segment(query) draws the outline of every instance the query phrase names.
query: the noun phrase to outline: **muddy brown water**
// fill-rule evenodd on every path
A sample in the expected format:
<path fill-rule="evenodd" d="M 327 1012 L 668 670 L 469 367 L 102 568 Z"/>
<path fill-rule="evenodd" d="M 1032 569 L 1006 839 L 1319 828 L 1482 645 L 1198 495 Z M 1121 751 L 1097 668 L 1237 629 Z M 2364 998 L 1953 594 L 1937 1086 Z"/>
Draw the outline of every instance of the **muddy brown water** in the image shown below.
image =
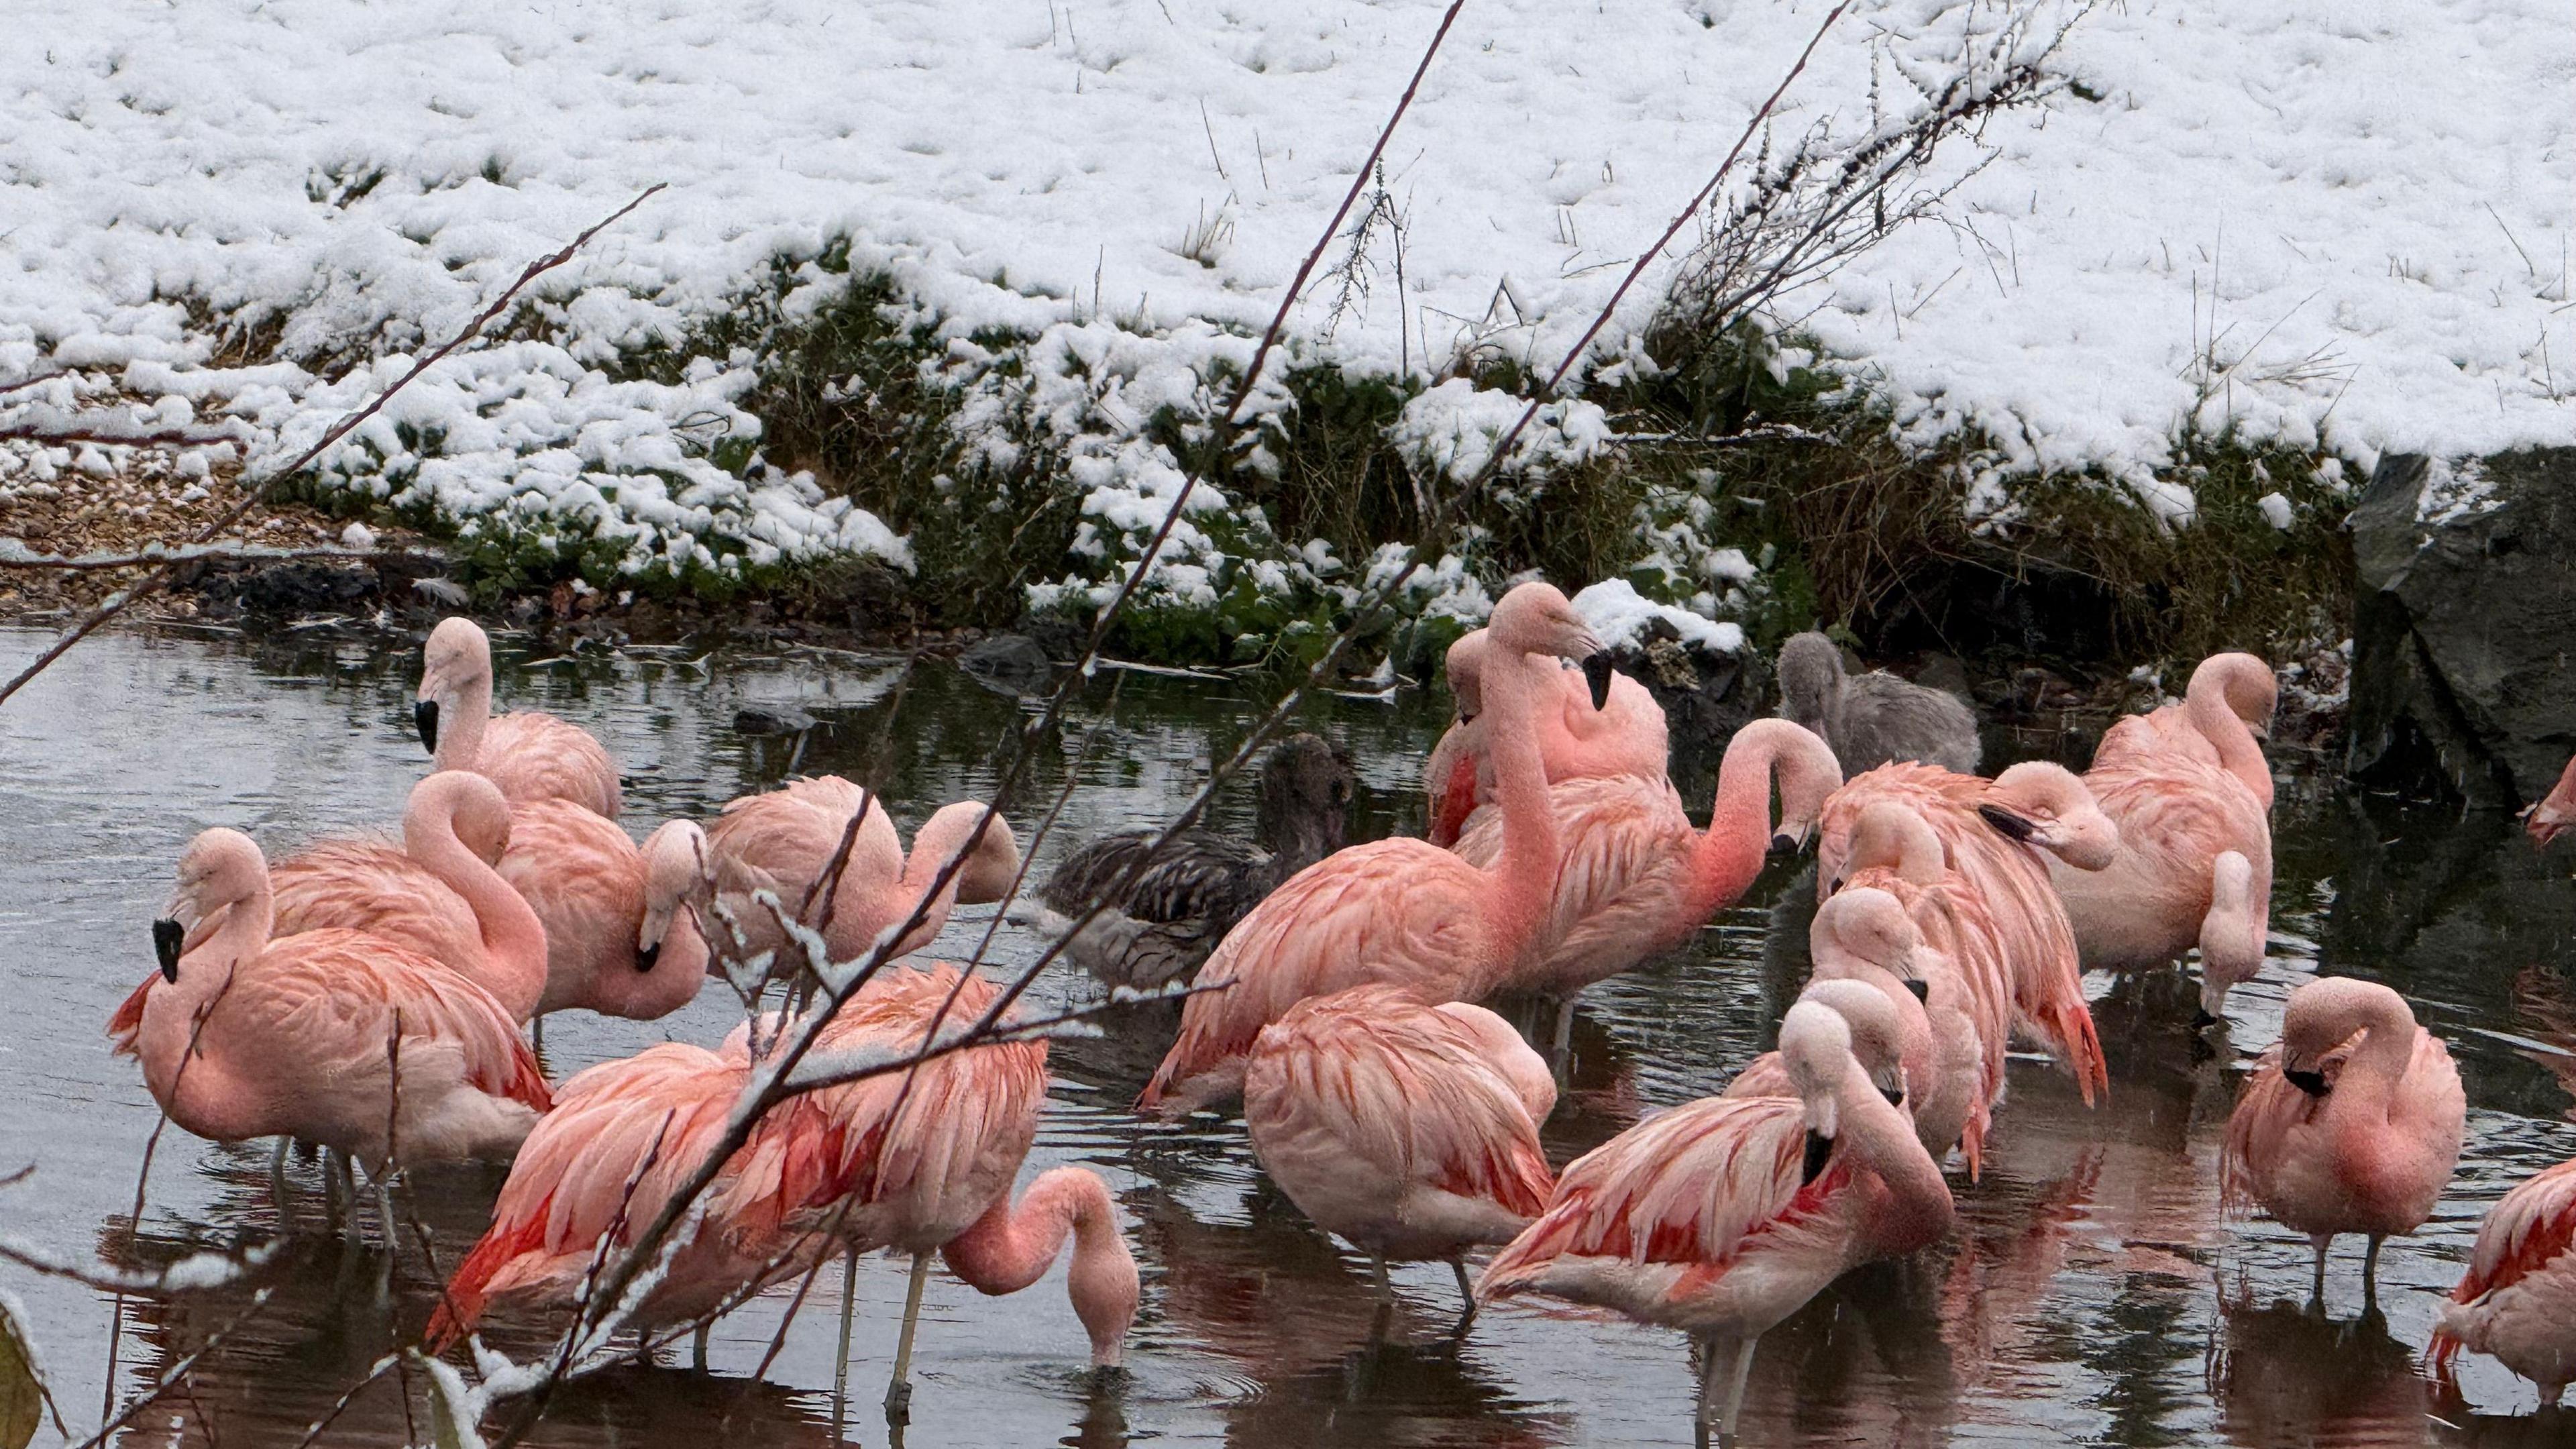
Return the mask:
<path fill-rule="evenodd" d="M 2576 851 L 2537 855 L 2507 820 L 2354 795 L 2321 769 L 2284 767 L 2270 959 L 2222 1036 L 2194 1037 L 2191 992 L 2176 976 L 2090 981 L 2113 1089 L 2091 1110 L 2045 1062 L 2017 1057 L 1982 1183 L 1957 1185 L 1961 1227 L 1939 1249 L 1854 1274 L 1762 1341 L 1747 1402 L 1748 1444 L 2560 1444 L 2576 1442 L 2576 1415 L 2536 1415 L 2533 1390 L 2482 1359 L 2465 1366 L 2461 1401 L 2434 1396 L 2414 1365 L 2486 1205 L 2529 1171 L 2576 1153 L 2566 1076 L 2576 1035 Z M 146 1268 L 277 1232 L 265 1150 L 163 1136 L 136 1222 L 137 1171 L 157 1117 L 133 1064 L 110 1057 L 100 1027 L 151 964 L 148 930 L 185 839 L 214 823 L 246 828 L 276 851 L 318 834 L 389 826 L 425 760 L 408 722 L 415 659 L 394 640 L 310 631 L 267 640 L 173 632 L 96 638 L 0 713 L 0 958 L 11 977 L 0 1043 L 0 1173 L 36 1168 L 0 1195 L 0 1236 L 58 1258 Z M 1399 1269 L 1400 1311 L 1375 1343 L 1365 1265 L 1310 1227 L 1259 1173 L 1235 1122 L 1144 1123 L 1125 1110 L 1169 1028 L 1142 1017 L 1054 1049 L 1055 1089 L 1025 1176 L 1067 1161 L 1099 1169 L 1123 1205 L 1146 1285 L 1125 1374 L 1091 1375 L 1058 1269 L 1035 1290 L 994 1300 L 932 1275 L 908 1445 L 1607 1445 L 1688 1443 L 1692 1381 L 1678 1336 L 1539 1301 L 1501 1306 L 1454 1339 L 1455 1291 L 1444 1265 Z M 2216 1207 L 2215 1145 L 2247 1061 L 2275 1037 L 2283 994 L 2321 968 L 2389 981 L 2453 1047 L 2469 1092 L 2469 1147 L 2435 1221 L 2385 1254 L 2378 1312 L 2363 1313 L 2357 1240 L 2336 1253 L 2323 1311 L 2308 1307 L 2306 1242 L 2268 1221 L 2229 1222 Z M 291 1163 L 290 1251 L 252 1281 L 159 1301 L 125 1300 L 0 1265 L 0 1286 L 21 1302 L 76 1440 L 191 1353 L 202 1361 L 120 1435 L 123 1444 L 289 1446 L 431 1308 L 436 1282 L 417 1244 L 399 1253 L 390 1303 L 376 1294 L 383 1244 L 346 1248 L 324 1231 L 316 1165 Z M 786 772 L 791 742 L 733 731 L 740 708 L 792 706 L 818 719 L 797 767 L 860 774 L 883 739 L 888 792 L 907 831 L 939 803 L 991 787 L 993 743 L 1027 706 L 941 666 L 913 671 L 890 729 L 897 662 L 821 652 L 698 658 L 687 650 L 542 660 L 505 637 L 501 698 L 573 717 L 607 738 L 629 771 L 628 824 L 705 812 Z M 1783 863 L 1678 954 L 1586 992 L 1572 1038 L 1571 1087 L 1546 1132 L 1559 1165 L 1656 1109 L 1716 1091 L 1766 1040 L 1801 971 L 1809 874 Z M 829 1272 L 791 1323 L 782 1291 L 721 1322 L 709 1376 L 676 1361 L 617 1369 L 569 1390 L 530 1440 L 551 1445 L 827 1444 L 839 1276 Z M 1076 784 L 1041 864 L 1096 831 L 1160 822 L 1265 707 L 1264 682 L 1102 672 L 1038 766 L 1038 799 Z M 1352 750 L 1365 787 L 1361 836 L 1410 827 L 1440 704 L 1416 692 L 1391 703 L 1326 699 L 1305 720 Z M 556 1077 L 669 1037 L 712 1044 L 739 1010 L 717 987 L 662 1023 L 553 1018 L 544 1055 Z M 904 1283 L 899 1263 L 870 1259 L 858 1273 L 850 1442 L 889 1442 L 878 1409 Z M 471 1168 L 421 1173 L 402 1190 L 450 1264 L 483 1226 L 500 1175 Z M 426 1442 L 425 1389 L 392 1377 L 360 1394 L 319 1443 Z M 2082 758 L 2083 732 L 1996 733 L 1999 752 Z M 979 908 L 953 922 L 939 953 L 962 957 L 991 921 Z M 994 969 L 1030 961 L 1040 943 L 1006 923 Z M 0 668 L 17 668 L 47 636 L 0 630 Z M 1080 980 L 1047 978 L 1039 1005 L 1087 1000 Z M 1216 822 L 1248 829 L 1248 801 L 1224 796 Z M 534 1353 L 539 1330 L 502 1329 L 500 1347 Z M 752 1373 L 784 1323 L 784 1346 L 764 1377 Z M 262 1287 L 269 1300 L 210 1347 Z"/>

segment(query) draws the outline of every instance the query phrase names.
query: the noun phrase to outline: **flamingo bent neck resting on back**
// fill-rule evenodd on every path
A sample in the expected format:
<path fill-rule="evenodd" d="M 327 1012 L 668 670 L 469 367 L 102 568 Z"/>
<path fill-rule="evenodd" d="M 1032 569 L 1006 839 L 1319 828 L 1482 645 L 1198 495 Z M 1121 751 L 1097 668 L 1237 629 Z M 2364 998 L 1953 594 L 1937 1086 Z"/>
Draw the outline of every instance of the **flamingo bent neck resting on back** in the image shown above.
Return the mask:
<path fill-rule="evenodd" d="M 1469 1003 L 1422 1005 L 1397 988 L 1380 984 L 1307 999 L 1261 1031 L 1250 1054 L 1244 1089 L 1244 1120 L 1257 1158 L 1305 1216 L 1371 1254 L 1380 1299 L 1391 1301 L 1386 1262 L 1440 1259 L 1451 1262 L 1471 1313 L 1474 1304 L 1460 1253 L 1472 1245 L 1506 1243 L 1545 1207 L 1553 1182 L 1537 1130 L 1557 1096 L 1547 1065 L 1502 1018 Z"/>
<path fill-rule="evenodd" d="M 1932 828 L 1962 889 L 1979 897 L 1992 919 L 2001 964 L 2009 974 L 2016 1019 L 2039 1037 L 2074 1076 L 2088 1105 L 2107 1087 L 2107 1071 L 2082 988 L 2079 956 L 2067 915 L 2041 856 L 2043 851 L 2088 871 L 2108 865 L 2119 850 L 2119 830 L 2096 805 L 2080 778 L 2054 764 L 2024 761 L 1990 781 L 1915 764 L 1888 764 L 1848 781 L 1826 804 L 1819 850 L 1819 880 L 1842 879 L 1859 815 L 1882 799 L 1905 805 Z M 1937 943 L 1956 960 L 1953 942 Z"/>
<path fill-rule="evenodd" d="M 2548 1167 L 2511 1189 L 2484 1216 L 2469 1265 L 2440 1315 L 2426 1358 L 2430 1367 L 2447 1381 L 2457 1354 L 2462 1348 L 2489 1354 L 2517 1374 L 2535 1380 L 2543 1407 L 2556 1407 L 2567 1383 L 2576 1379 L 2576 1158 Z"/>
<path fill-rule="evenodd" d="M 620 780 L 613 759 L 598 741 L 579 728 L 543 712 L 490 713 L 493 685 L 490 646 L 485 632 L 470 620 L 454 616 L 437 625 L 423 647 L 424 669 L 415 707 L 415 725 L 438 770 L 468 770 L 490 777 L 513 803 L 549 798 L 566 798 L 613 820 L 621 806 Z"/>
<path fill-rule="evenodd" d="M 1849 1027 L 1837 1013 L 1816 1002 L 1800 1001 L 1782 1021 L 1780 1054 L 1797 1097 L 1705 1098 L 1653 1116 L 1567 1167 L 1546 1212 L 1493 1259 L 1477 1285 L 1480 1302 L 1533 1292 L 1611 1308 L 1644 1322 L 1684 1329 L 1703 1341 L 1698 1423 L 1703 1439 L 1720 1403 L 1713 1386 L 1722 1365 L 1733 1369 L 1718 1427 L 1731 1443 L 1756 1340 L 1849 1269 L 1870 1260 L 1913 1252 L 1948 1233 L 1954 1214 L 1948 1187 L 1902 1111 L 1888 1103 L 1852 1051 Z"/>
<path fill-rule="evenodd" d="M 1559 699 L 1554 657 L 1590 658 L 1598 643 L 1559 590 L 1535 581 L 1515 587 L 1494 607 L 1483 674 L 1485 714 L 1507 835 L 1500 859 L 1488 870 L 1419 839 L 1397 838 L 1348 847 L 1291 878 L 1243 919 L 1210 956 L 1198 981 L 1232 983 L 1226 990 L 1194 994 L 1184 1006 L 1179 1036 L 1139 1098 L 1139 1107 L 1175 1116 L 1240 1094 L 1246 1056 L 1260 1030 L 1302 999 L 1372 982 L 1394 984 L 1425 1004 L 1481 998 L 1506 980 L 1545 919 L 1559 858 L 1558 837 L 1537 745 L 1537 715 Z"/>
<path fill-rule="evenodd" d="M 345 1152 L 379 1175 L 404 1165 L 474 1157 L 507 1158 L 552 1103 L 545 1080 L 506 1011 L 483 989 L 399 942 L 353 930 L 323 929 L 272 940 L 273 904 L 264 857 L 247 835 L 220 828 L 200 833 L 182 856 L 168 917 L 153 925 L 162 967 L 126 1005 L 146 1082 L 173 1122 L 198 1135 L 226 1143 L 267 1136 L 295 1137 Z"/>
<path fill-rule="evenodd" d="M 987 807 L 967 800 L 943 806 L 919 829 L 908 857 L 881 799 L 845 778 L 829 775 L 793 781 L 777 790 L 735 799 L 706 832 L 720 900 L 730 913 L 745 955 L 788 947 L 789 937 L 754 893 L 766 890 L 794 917 L 825 876 L 854 815 L 865 814 L 830 897 L 803 911 L 805 920 L 822 922 L 821 933 L 835 963 L 864 959 L 884 932 L 909 920 L 952 860 L 971 849 L 923 914 L 920 924 L 890 952 L 896 957 L 927 946 L 944 926 L 953 904 L 991 903 L 1006 895 L 1018 873 L 1020 857 L 1011 825 L 996 813 L 977 835 Z"/>
<path fill-rule="evenodd" d="M 483 987 L 519 1022 L 533 1015 L 546 988 L 549 936 L 539 916 L 494 867 L 512 842 L 515 823 L 511 808 L 490 778 L 466 771 L 440 771 L 415 784 L 405 809 L 402 849 L 360 840 L 322 841 L 271 870 L 275 934 L 289 936 L 319 929 L 350 929 L 401 942 Z"/>
<path fill-rule="evenodd" d="M 620 826 L 571 802 L 548 799 L 514 807 L 510 845 L 497 866 L 499 873 L 544 922 L 548 969 L 536 1015 L 577 1008 L 631 1020 L 656 1020 L 689 1004 L 703 982 L 710 955 L 703 921 L 713 892 L 712 860 L 704 831 L 693 821 L 672 820 L 657 828 L 639 849 Z"/>
<path fill-rule="evenodd" d="M 1560 708 L 1539 710 L 1539 749 L 1549 783 L 1573 779 L 1630 776 L 1653 782 L 1666 778 L 1669 736 L 1663 711 L 1643 685 L 1612 667 L 1606 653 L 1586 662 L 1581 670 L 1559 670 L 1556 681 L 1562 696 Z M 1446 672 L 1458 715 L 1439 740 L 1424 770 L 1428 802 L 1426 838 L 1445 848 L 1454 847 L 1473 817 L 1493 808 L 1495 779 L 1482 716 L 1482 683 L 1487 631 L 1479 628 L 1454 641 L 1446 657 Z"/>
<path fill-rule="evenodd" d="M 2274 800 L 2274 784 L 2257 733 L 2267 730 L 2277 705 L 2278 680 L 2261 658 L 2242 652 L 2224 652 L 2207 657 L 2195 668 L 2181 706 L 2165 705 L 2145 714 L 2124 717 L 2107 730 L 2095 758 L 2096 766 L 2138 753 L 2168 753 L 2224 770 L 2239 780 L 2267 813 Z"/>
<path fill-rule="evenodd" d="M 2383 984 L 2330 976 L 2313 980 L 2293 991 L 2284 1014 L 2282 1039 L 2258 1063 L 2230 1118 L 2221 1153 L 2222 1201 L 2242 1211 L 2258 1204 L 2284 1225 L 2309 1234 L 2316 1252 L 2314 1295 L 2323 1297 L 2326 1256 L 2333 1236 L 2346 1232 L 2366 1233 L 2365 1294 L 2375 1299 L 2375 1266 L 2384 1237 L 2412 1232 L 2430 1217 L 2455 1168 L 2463 1140 L 2466 1098 L 2446 1045 L 2418 1024 L 2402 997 Z"/>
<path fill-rule="evenodd" d="M 1849 676 L 1839 648 L 1821 632 L 1794 635 L 1781 647 L 1776 668 L 1782 697 L 1780 715 L 1813 730 L 1829 743 L 1846 773 L 1857 774 L 1893 761 L 1914 761 L 1967 774 L 1975 772 L 1981 753 L 1975 717 L 1966 703 L 1946 691 L 1919 685 L 1879 670 Z"/>
<path fill-rule="evenodd" d="M 1694 830 L 1669 780 L 1624 776 L 1566 780 L 1549 790 L 1563 857 L 1550 896 L 1550 921 L 1507 985 L 1566 996 L 1679 945 L 1720 909 L 1738 899 L 1758 875 L 1770 850 L 1803 844 L 1826 798 L 1842 781 L 1831 750 L 1813 733 L 1786 720 L 1764 719 L 1747 723 L 1727 743 L 1707 830 Z M 1508 844 L 1508 822 L 1488 816 L 1471 822 L 1458 853 L 1479 866 L 1494 864 Z M 1781 808 L 1776 827 L 1771 812 L 1775 776 Z"/>

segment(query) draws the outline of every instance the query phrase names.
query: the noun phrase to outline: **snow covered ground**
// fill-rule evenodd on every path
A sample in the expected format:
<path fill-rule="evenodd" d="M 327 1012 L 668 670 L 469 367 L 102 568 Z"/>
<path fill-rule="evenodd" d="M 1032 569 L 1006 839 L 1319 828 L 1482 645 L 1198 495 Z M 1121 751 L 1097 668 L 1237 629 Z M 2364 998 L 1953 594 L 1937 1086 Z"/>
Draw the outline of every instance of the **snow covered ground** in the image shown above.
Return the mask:
<path fill-rule="evenodd" d="M 274 317 L 289 356 L 313 366 L 445 335 L 535 258 L 656 181 L 671 187 L 544 285 L 552 329 L 445 364 L 330 464 L 355 487 L 600 542 L 627 569 L 855 551 L 906 559 L 901 539 L 800 476 L 737 476 L 711 455 L 757 427 L 739 405 L 758 358 L 704 358 L 676 385 L 618 379 L 619 351 L 684 338 L 783 252 L 809 256 L 836 234 L 957 336 L 992 326 L 1032 335 L 1027 406 L 1065 437 L 1091 496 L 1092 547 L 1158 513 L 1179 475 L 1135 430 L 1162 403 L 1205 406 L 1207 366 L 1244 357 L 1438 23 L 1438 0 L 1216 6 L 1196 0 L 749 0 L 453 0 L 433 7 L 340 0 L 93 0 L 23 9 L 0 60 L 0 381 L 50 360 L 125 369 L 132 390 L 249 420 L 260 451 L 301 446 L 394 367 L 383 361 L 329 386 L 299 366 L 220 367 L 207 319 Z M 1984 128 L 1991 159 L 1931 222 L 1898 234 L 1799 301 L 1804 328 L 1887 390 L 1912 438 L 1977 424 L 2003 445 L 1976 507 L 2003 508 L 2028 469 L 2100 465 L 2176 517 L 2191 499 L 2151 477 L 2186 418 L 2368 461 L 2385 448 L 2468 454 L 2576 435 L 2576 322 L 2566 269 L 2576 226 L 2576 38 L 2563 0 L 2127 2 L 2085 14 L 2059 59 L 2082 87 Z M 1404 230 L 1378 233 L 1360 291 L 1322 277 L 1293 313 L 1294 353 L 1426 377 L 1471 346 L 1552 362 L 1712 165 L 1826 10 L 1823 0 L 1471 0 L 1387 155 L 1384 183 Z M 1903 59 L 1929 63 L 1996 13 L 1952 0 L 1862 0 L 1790 93 L 1782 126 L 1865 124 L 1873 50 L 1894 103 Z M 1417 404 L 1403 428 L 1454 465 L 1497 410 L 1454 385 Z M 1598 411 L 1570 407 L 1544 452 L 1597 446 Z M 1192 529 L 1178 560 L 1204 567 L 1222 546 Z M 1662 288 L 1647 285 L 1620 321 L 1636 326 Z"/>

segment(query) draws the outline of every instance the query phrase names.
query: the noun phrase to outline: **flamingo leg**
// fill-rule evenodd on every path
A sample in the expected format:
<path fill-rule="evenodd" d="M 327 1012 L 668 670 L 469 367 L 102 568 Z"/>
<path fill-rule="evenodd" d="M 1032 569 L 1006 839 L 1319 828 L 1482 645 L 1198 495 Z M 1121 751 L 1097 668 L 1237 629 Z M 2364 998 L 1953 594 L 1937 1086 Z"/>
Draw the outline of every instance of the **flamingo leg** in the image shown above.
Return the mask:
<path fill-rule="evenodd" d="M 2331 1239 L 2331 1234 L 2311 1234 L 2315 1255 L 2314 1273 L 2312 1289 L 2312 1301 L 2322 1305 L 2325 1294 L 2326 1262 Z"/>
<path fill-rule="evenodd" d="M 1694 1449 L 1708 1449 L 1711 1429 L 1713 1388 L 1719 1357 L 1714 1337 L 1695 1336 L 1689 1344 L 1696 1362 L 1698 1383 L 1695 1403 L 1694 1432 Z"/>
<path fill-rule="evenodd" d="M 1732 1366 L 1731 1383 L 1720 1421 L 1719 1434 L 1720 1444 L 1730 1449 L 1739 1442 L 1738 1431 L 1739 1415 L 1749 1379 L 1749 1372 L 1757 1341 L 1749 1336 L 1737 1347 Z M 1713 1364 L 1715 1343 L 1711 1342 Z"/>
<path fill-rule="evenodd" d="M 834 1443 L 838 1443 L 846 1405 L 847 1370 L 851 1338 L 855 1293 L 856 1251 L 851 1249 L 845 1256 L 841 1298 L 841 1312 L 833 1391 Z"/>
<path fill-rule="evenodd" d="M 1463 1311 L 1456 1330 L 1462 1333 L 1476 1316 L 1477 1308 L 1470 1279 L 1462 1257 L 1453 1256 L 1450 1261 L 1462 1299 Z"/>
<path fill-rule="evenodd" d="M 274 1204 L 279 1215 L 282 1232 L 287 1221 L 290 1197 L 288 1180 L 286 1174 L 286 1164 L 291 1138 L 282 1135 L 278 1140 L 270 1165 L 270 1182 Z"/>
<path fill-rule="evenodd" d="M 347 1240 L 354 1242 L 358 1239 L 359 1231 L 355 1174 L 350 1160 L 346 1154 L 333 1149 L 326 1152 L 326 1170 L 340 1214 L 339 1223 Z"/>
<path fill-rule="evenodd" d="M 914 1336 L 928 1268 L 929 1254 L 925 1252 L 914 1255 L 907 1292 L 905 1311 L 899 1336 L 893 1379 L 889 1386 L 885 1404 L 889 1423 L 894 1424 L 908 1423 L 908 1408 L 911 1391 L 908 1376 Z"/>
<path fill-rule="evenodd" d="M 1571 1080 L 1571 1031 L 1576 1001 L 1571 993 L 1558 1001 L 1551 1060 L 1556 1067 L 1560 1079 Z"/>
<path fill-rule="evenodd" d="M 2365 1260 L 2364 1285 L 2366 1310 L 2376 1307 L 2376 1289 L 2375 1278 L 2377 1261 L 2384 1239 L 2383 1235 L 2373 1234 L 2368 1236 Z"/>
<path fill-rule="evenodd" d="M 712 1325 L 710 1321 L 700 1323 L 695 1329 L 692 1336 L 692 1370 L 703 1375 L 708 1369 L 708 1351 Z"/>
<path fill-rule="evenodd" d="M 541 1052 L 543 1048 L 543 1016 L 531 1018 L 529 1025 L 529 1031 L 532 1050 Z"/>

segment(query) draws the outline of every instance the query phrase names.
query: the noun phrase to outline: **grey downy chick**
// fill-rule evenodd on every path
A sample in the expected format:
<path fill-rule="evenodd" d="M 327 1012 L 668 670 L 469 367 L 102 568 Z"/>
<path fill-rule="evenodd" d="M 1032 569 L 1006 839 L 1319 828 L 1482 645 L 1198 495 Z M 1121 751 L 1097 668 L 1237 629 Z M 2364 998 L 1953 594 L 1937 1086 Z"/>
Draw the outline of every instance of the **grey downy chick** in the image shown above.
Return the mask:
<path fill-rule="evenodd" d="M 1847 778 L 1892 761 L 1916 761 L 1965 774 L 1975 774 L 1981 754 L 1975 717 L 1966 703 L 1946 691 L 1918 685 L 1881 671 L 1848 675 L 1839 649 L 1824 634 L 1812 631 L 1792 636 L 1781 648 L 1777 665 L 1782 701 L 1779 715 L 1822 735 L 1842 764 Z"/>

